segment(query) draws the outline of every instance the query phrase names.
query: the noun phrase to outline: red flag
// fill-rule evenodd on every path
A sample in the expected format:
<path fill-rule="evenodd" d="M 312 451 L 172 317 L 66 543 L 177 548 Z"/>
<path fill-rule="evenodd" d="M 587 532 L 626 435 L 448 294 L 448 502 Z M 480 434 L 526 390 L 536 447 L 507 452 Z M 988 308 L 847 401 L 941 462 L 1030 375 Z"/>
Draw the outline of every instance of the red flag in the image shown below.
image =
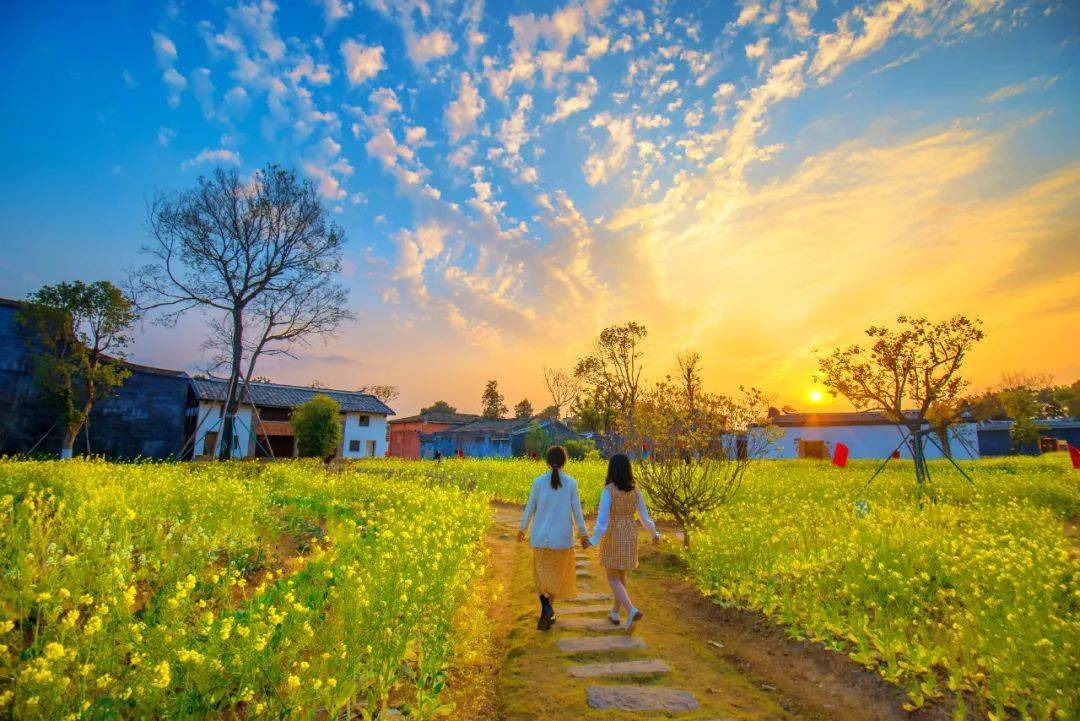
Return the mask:
<path fill-rule="evenodd" d="M 1080 448 L 1075 447 L 1069 444 L 1068 449 L 1070 456 L 1071 462 L 1074 469 L 1080 469 Z"/>
<path fill-rule="evenodd" d="M 847 463 L 849 453 L 849 449 L 844 443 L 837 443 L 835 449 L 832 461 L 833 464 L 839 467 L 845 467 Z"/>

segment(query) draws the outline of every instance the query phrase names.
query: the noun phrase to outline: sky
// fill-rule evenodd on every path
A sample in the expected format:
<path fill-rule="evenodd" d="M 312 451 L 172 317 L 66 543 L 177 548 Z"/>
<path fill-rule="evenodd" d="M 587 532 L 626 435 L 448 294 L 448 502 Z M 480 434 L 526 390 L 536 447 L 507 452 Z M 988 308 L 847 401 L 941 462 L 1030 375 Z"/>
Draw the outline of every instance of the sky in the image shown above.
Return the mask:
<path fill-rule="evenodd" d="M 0 5 L 0 295 L 19 298 L 43 284 L 75 279 L 120 281 L 145 258 L 147 202 L 157 193 L 188 188 L 217 166 L 251 172 L 273 161 L 313 181 L 347 238 L 343 276 L 356 317 L 334 337 L 298 350 L 298 359 L 268 358 L 257 371 L 282 382 L 351 388 L 370 383 L 396 383 L 401 415 L 440 398 L 475 411 L 486 379 L 497 378 L 510 406 L 526 396 L 538 410 L 547 403 L 542 367 L 571 367 L 603 326 L 635 320 L 648 327 L 644 375 L 655 380 L 672 370 L 677 351 L 701 352 L 706 386 L 719 393 L 756 385 L 781 403 L 808 410 L 817 355 L 859 340 L 862 329 L 906 313 L 942 318 L 961 312 L 982 318 L 987 335 L 965 367 L 975 387 L 993 385 L 1004 372 L 1048 373 L 1064 383 L 1080 378 L 1080 4 L 1061 0 L 688 1 L 342 0 L 66 3 L 9 1 Z M 144 320 L 130 356 L 137 362 L 196 371 L 204 364 L 205 319 L 194 313 L 172 329 Z"/>

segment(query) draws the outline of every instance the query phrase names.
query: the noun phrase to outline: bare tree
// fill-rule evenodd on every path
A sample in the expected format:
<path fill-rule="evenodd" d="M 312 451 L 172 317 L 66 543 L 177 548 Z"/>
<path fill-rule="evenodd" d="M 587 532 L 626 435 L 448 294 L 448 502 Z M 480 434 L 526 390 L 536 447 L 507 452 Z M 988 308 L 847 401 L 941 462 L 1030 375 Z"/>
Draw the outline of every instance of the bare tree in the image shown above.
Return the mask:
<path fill-rule="evenodd" d="M 677 362 L 678 380 L 689 408 L 693 410 L 696 405 L 696 399 L 701 394 L 702 382 L 700 366 L 701 362 L 701 354 L 695 351 L 685 351 L 679 353 L 676 358 Z"/>
<path fill-rule="evenodd" d="M 819 361 L 820 381 L 835 395 L 844 395 L 858 410 L 877 410 L 910 432 L 917 480 L 920 488 L 928 477 L 923 444 L 928 419 L 949 415 L 946 409 L 955 405 L 967 383 L 959 374 L 963 361 L 974 345 L 984 337 L 980 321 L 960 315 L 933 324 L 924 317 L 899 316 L 896 329 L 873 325 L 865 331 L 871 342 L 869 346 L 854 345 L 837 349 Z"/>
<path fill-rule="evenodd" d="M 561 369 L 550 369 L 544 366 L 542 370 L 544 380 L 552 401 L 552 405 L 556 410 L 556 420 L 561 417 L 563 408 L 568 408 L 579 393 L 581 384 L 578 378 L 573 374 Z"/>
<path fill-rule="evenodd" d="M 365 393 L 373 396 L 385 404 L 388 404 L 400 397 L 400 391 L 398 386 L 390 384 L 370 384 L 359 387 L 358 392 Z"/>
<path fill-rule="evenodd" d="M 631 420 L 640 385 L 642 345 L 647 335 L 647 329 L 639 323 L 631 321 L 625 324 L 606 327 L 594 343 L 591 352 L 578 360 L 573 375 L 588 387 L 589 393 L 597 407 L 605 412 L 600 414 L 606 418 L 615 418 L 621 422 Z"/>
<path fill-rule="evenodd" d="M 130 286 L 142 309 L 160 311 L 159 321 L 170 325 L 188 310 L 198 308 L 211 314 L 211 330 L 208 345 L 214 352 L 217 366 L 228 369 L 228 389 L 221 436 L 221 458 L 227 458 L 232 449 L 235 415 L 261 356 L 292 355 L 295 344 L 307 344 L 312 337 L 330 335 L 351 315 L 346 308 L 347 293 L 338 280 L 344 236 L 340 228 L 330 221 L 316 189 L 309 181 L 298 179 L 294 172 L 272 165 L 244 180 L 236 171 L 217 170 L 211 178 L 201 177 L 193 190 L 155 197 L 147 213 L 153 242 L 143 249 L 154 261 L 130 273 Z"/>
<path fill-rule="evenodd" d="M 672 516 L 684 531 L 684 544 L 689 547 L 693 528 L 701 517 L 731 500 L 738 491 L 747 470 L 753 462 L 765 456 L 777 436 L 776 428 L 768 423 L 768 398 L 756 389 L 743 389 L 738 396 L 717 395 L 698 390 L 692 407 L 682 386 L 667 379 L 642 392 L 637 400 L 633 425 L 626 428 L 627 439 L 641 455 L 635 464 L 635 475 L 654 508 Z"/>

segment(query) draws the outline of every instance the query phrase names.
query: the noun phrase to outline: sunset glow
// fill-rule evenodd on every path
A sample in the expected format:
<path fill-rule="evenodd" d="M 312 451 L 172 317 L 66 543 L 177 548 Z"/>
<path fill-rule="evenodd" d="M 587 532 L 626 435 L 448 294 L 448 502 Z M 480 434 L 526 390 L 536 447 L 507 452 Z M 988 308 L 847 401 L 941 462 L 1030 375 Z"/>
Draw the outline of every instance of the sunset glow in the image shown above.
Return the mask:
<path fill-rule="evenodd" d="M 695 2 L 363 0 L 289 3 L 193 1 L 126 4 L 123 12 L 64 2 L 51 13 L 32 3 L 5 3 L 0 13 L 0 38 L 8 85 L 3 97 L 0 295 L 21 298 L 44 283 L 77 278 L 122 281 L 146 240 L 146 201 L 156 192 L 186 189 L 217 166 L 249 172 L 271 161 L 292 167 L 315 184 L 348 238 L 343 272 L 355 317 L 336 337 L 258 368 L 277 381 L 354 388 L 367 383 L 395 383 L 403 392 L 394 409 L 405 415 L 439 398 L 475 412 L 485 381 L 495 377 L 509 400 L 548 404 L 541 367 L 570 367 L 604 325 L 636 320 L 648 327 L 644 378 L 650 381 L 672 372 L 677 351 L 699 350 L 706 386 L 721 393 L 749 384 L 794 407 L 839 403 L 811 384 L 818 354 L 860 340 L 862 330 L 906 312 L 941 317 L 961 312 L 984 319 L 987 337 L 964 366 L 976 386 L 995 383 L 1004 369 L 1048 373 L 1067 383 L 1080 375 L 1074 328 L 1080 327 L 1080 79 L 1080 3 L 1031 1 Z M 144 323 L 131 350 L 138 362 L 195 371 L 205 363 L 206 320 L 193 314 L 172 330 Z"/>

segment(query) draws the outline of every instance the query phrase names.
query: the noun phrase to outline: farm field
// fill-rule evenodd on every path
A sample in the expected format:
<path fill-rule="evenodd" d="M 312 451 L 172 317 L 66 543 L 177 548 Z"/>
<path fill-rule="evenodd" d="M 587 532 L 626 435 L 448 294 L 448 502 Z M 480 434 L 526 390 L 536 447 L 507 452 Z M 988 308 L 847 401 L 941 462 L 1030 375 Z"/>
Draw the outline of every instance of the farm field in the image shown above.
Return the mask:
<path fill-rule="evenodd" d="M 348 707 L 370 713 L 388 704 L 420 719 L 446 712 L 448 678 L 476 651 L 476 582 L 485 572 L 484 538 L 491 524 L 490 500 L 522 504 L 542 462 L 448 459 L 440 464 L 379 458 L 325 471 L 317 463 L 147 464 L 0 461 L 0 714 L 26 718 L 248 717 L 303 718 Z M 792 634 L 844 654 L 908 692 L 910 709 L 933 701 L 974 718 L 1076 718 L 1080 605 L 1075 525 L 1080 506 L 1076 475 L 1061 457 L 967 462 L 974 486 L 936 462 L 931 464 L 937 500 L 919 508 L 910 466 L 892 465 L 862 493 L 874 463 L 854 461 L 846 470 L 811 461 L 766 462 L 755 466 L 732 504 L 707 517 L 685 557 L 685 572 L 714 603 L 760 612 Z M 567 470 L 579 480 L 586 512 L 595 509 L 606 466 L 596 461 L 571 462 Z"/>
<path fill-rule="evenodd" d="M 915 709 L 933 699 L 943 699 L 961 715 L 970 706 L 975 717 L 1075 718 L 1080 710 L 1080 589 L 1076 521 L 1080 511 L 1080 484 L 1063 453 L 1039 458 L 1000 458 L 961 463 L 975 481 L 969 484 L 945 461 L 930 462 L 936 499 L 920 509 L 911 462 L 894 462 L 866 488 L 877 462 L 853 461 L 843 470 L 824 462 L 794 460 L 756 463 L 732 504 L 706 518 L 687 559 L 691 575 L 702 591 L 721 604 L 760 611 L 795 635 L 845 654 L 909 692 L 908 708 Z M 478 489 L 508 503 L 525 503 L 531 478 L 544 470 L 537 460 L 448 459 L 441 464 L 418 464 L 425 474 L 467 489 Z M 567 470 L 578 479 L 586 512 L 596 508 L 606 466 L 596 460 L 571 463 Z M 368 468 L 416 469 L 416 464 L 386 459 Z"/>
<path fill-rule="evenodd" d="M 313 463 L 112 465 L 102 462 L 0 462 L 0 704 L 0 716 L 36 719 L 93 718 L 311 718 L 321 709 L 333 714 L 346 707 L 369 715 L 389 704 L 426 719 L 439 709 L 448 666 L 470 640 L 456 641 L 455 627 L 468 624 L 469 594 L 485 563 L 480 543 L 491 519 L 486 498 L 449 488 L 430 488 L 399 477 L 392 487 L 361 473 L 325 471 Z"/>

